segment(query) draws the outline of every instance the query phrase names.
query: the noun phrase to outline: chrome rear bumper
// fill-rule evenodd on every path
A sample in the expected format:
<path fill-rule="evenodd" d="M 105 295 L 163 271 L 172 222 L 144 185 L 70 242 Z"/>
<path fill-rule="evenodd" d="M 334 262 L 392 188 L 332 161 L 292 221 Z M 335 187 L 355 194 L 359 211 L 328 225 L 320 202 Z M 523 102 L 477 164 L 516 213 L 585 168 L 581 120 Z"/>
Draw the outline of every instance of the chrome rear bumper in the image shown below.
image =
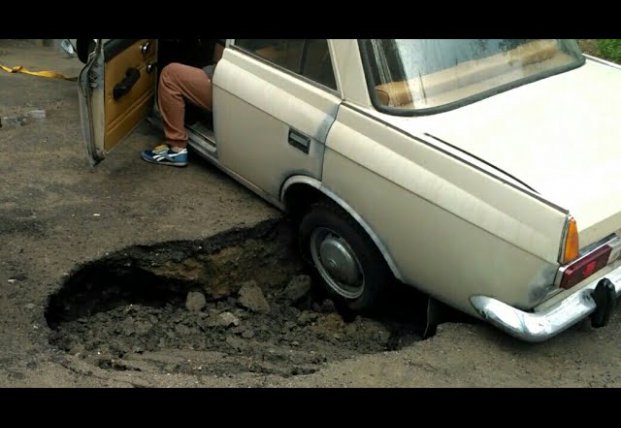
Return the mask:
<path fill-rule="evenodd" d="M 607 278 L 614 286 L 614 292 L 617 299 L 621 294 L 621 266 L 618 267 L 588 284 L 573 294 L 540 312 L 524 312 L 493 298 L 477 295 L 470 298 L 471 303 L 480 315 L 487 321 L 511 335 L 525 341 L 532 342 L 539 342 L 544 341 L 558 334 L 579 321 L 587 317 L 596 310 L 597 305 L 593 298 L 592 293 L 602 279 Z"/>

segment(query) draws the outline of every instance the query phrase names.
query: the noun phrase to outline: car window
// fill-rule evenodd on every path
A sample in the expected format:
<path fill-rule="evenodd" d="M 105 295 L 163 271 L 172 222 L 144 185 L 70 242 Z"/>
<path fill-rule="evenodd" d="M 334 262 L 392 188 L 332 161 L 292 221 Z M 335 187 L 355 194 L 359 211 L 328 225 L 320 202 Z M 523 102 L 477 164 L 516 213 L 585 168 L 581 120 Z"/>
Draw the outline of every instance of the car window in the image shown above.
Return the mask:
<path fill-rule="evenodd" d="M 336 85 L 327 39 L 237 39 L 234 44 L 288 70 L 308 78 L 325 86 L 336 89 Z"/>
<path fill-rule="evenodd" d="M 305 49 L 303 59 L 301 74 L 315 81 L 331 88 L 336 89 L 336 84 L 328 45 L 326 39 L 308 39 L 305 43 Z"/>
<path fill-rule="evenodd" d="M 367 77 L 376 107 L 389 113 L 400 114 L 407 111 L 449 108 L 489 96 L 511 88 L 580 66 L 585 61 L 576 42 L 571 40 L 543 39 L 371 39 L 360 41 Z"/>

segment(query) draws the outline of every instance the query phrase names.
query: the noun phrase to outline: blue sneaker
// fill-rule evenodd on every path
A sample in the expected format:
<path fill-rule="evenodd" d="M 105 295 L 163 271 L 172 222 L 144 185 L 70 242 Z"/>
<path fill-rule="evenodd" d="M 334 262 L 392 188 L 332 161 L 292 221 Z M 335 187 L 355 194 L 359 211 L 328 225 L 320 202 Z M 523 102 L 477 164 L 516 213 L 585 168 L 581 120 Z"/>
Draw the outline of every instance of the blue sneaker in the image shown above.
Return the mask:
<path fill-rule="evenodd" d="M 170 149 L 168 145 L 162 144 L 151 150 L 142 151 L 141 155 L 142 159 L 148 162 L 158 164 L 182 167 L 187 166 L 188 162 L 188 153 L 187 149 L 184 149 L 179 152 L 175 152 Z"/>

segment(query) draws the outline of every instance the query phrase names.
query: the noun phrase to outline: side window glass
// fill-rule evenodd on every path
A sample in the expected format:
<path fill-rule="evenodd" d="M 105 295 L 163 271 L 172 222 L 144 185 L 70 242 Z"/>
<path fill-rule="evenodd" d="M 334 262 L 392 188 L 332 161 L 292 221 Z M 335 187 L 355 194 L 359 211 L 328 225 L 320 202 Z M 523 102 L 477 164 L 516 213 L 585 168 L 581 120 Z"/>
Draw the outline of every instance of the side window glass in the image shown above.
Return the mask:
<path fill-rule="evenodd" d="M 325 86 L 336 89 L 336 85 L 328 45 L 326 39 L 236 39 L 235 44 L 240 47 L 251 52 L 256 55 L 295 73 L 306 77 Z"/>
<path fill-rule="evenodd" d="M 301 63 L 304 44 L 304 39 L 239 39 L 235 41 L 237 45 L 267 60 L 285 68 L 295 73 L 299 73 Z"/>
<path fill-rule="evenodd" d="M 328 44 L 326 39 L 309 39 L 305 41 L 305 46 L 301 71 L 302 75 L 325 86 L 336 89 L 336 84 Z"/>

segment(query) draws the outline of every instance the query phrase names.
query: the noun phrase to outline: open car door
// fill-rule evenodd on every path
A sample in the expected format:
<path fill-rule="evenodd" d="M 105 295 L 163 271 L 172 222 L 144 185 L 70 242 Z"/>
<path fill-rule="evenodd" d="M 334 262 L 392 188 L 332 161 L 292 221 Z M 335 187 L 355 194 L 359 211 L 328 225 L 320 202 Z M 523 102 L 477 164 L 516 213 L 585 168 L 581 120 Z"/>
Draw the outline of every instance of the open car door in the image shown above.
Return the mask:
<path fill-rule="evenodd" d="M 151 109 L 157 80 L 157 40 L 149 39 L 112 39 L 105 42 L 101 39 L 97 39 L 95 49 L 80 74 L 79 79 L 79 93 L 81 122 L 89 159 L 93 165 L 97 164 L 145 118 Z"/>

